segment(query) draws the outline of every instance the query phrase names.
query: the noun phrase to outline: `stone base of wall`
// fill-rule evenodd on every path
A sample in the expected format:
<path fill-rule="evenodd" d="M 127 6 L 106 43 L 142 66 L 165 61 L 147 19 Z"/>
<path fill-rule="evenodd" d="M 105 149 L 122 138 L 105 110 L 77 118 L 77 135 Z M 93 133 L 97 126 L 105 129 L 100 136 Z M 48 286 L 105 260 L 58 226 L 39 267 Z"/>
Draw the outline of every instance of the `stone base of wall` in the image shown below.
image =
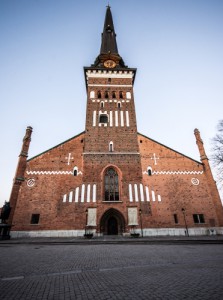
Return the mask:
<path fill-rule="evenodd" d="M 83 237 L 86 231 L 82 230 L 42 230 L 37 231 L 10 231 L 11 238 L 21 238 L 28 237 L 26 238 L 45 237 Z M 172 236 L 187 236 L 185 229 L 181 228 L 157 228 L 150 229 L 152 228 L 143 229 L 143 237 Z M 188 230 L 189 236 L 204 236 L 219 235 L 223 235 L 223 227 L 208 228 L 204 227 L 198 228 L 189 228 Z M 94 229 L 93 232 L 94 236 L 102 236 L 102 233 L 96 233 Z M 141 230 L 138 229 L 133 232 L 141 234 Z M 124 232 L 123 236 L 128 236 L 131 234 L 125 234 Z"/>

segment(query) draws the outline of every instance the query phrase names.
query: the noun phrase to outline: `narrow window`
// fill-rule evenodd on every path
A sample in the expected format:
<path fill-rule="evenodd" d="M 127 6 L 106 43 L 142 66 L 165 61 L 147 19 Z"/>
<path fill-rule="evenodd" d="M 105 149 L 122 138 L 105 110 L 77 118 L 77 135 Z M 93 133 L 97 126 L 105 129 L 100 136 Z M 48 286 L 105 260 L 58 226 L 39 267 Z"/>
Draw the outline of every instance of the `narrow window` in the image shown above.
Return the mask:
<path fill-rule="evenodd" d="M 108 78 L 108 82 L 110 85 L 111 81 L 111 78 Z"/>
<path fill-rule="evenodd" d="M 119 98 L 122 99 L 123 99 L 123 92 L 121 90 L 119 93 Z"/>
<path fill-rule="evenodd" d="M 102 101 L 100 105 L 102 109 L 103 107 L 104 109 L 104 102 Z"/>
<path fill-rule="evenodd" d="M 105 185 L 104 183 L 105 193 L 105 201 L 119 201 L 119 191 L 118 176 L 117 172 L 112 168 L 108 168 L 105 173 L 105 177 L 104 179 Z"/>
<path fill-rule="evenodd" d="M 118 102 L 117 105 L 118 108 L 121 108 L 121 102 Z"/>
<path fill-rule="evenodd" d="M 112 98 L 115 99 L 116 98 L 116 94 L 113 90 L 112 94 Z"/>
<path fill-rule="evenodd" d="M 177 214 L 172 215 L 174 216 L 174 220 L 175 224 L 178 224 L 178 218 Z"/>
<path fill-rule="evenodd" d="M 105 99 L 108 99 L 109 97 L 109 95 L 107 91 L 105 91 Z"/>
<path fill-rule="evenodd" d="M 101 97 L 101 92 L 99 90 L 97 93 L 97 98 L 100 99 Z"/>
<path fill-rule="evenodd" d="M 73 176 L 77 176 L 78 174 L 78 168 L 75 166 L 73 170 Z"/>
<path fill-rule="evenodd" d="M 32 214 L 31 218 L 31 222 L 29 223 L 34 224 L 38 224 L 39 222 L 40 214 Z"/>
<path fill-rule="evenodd" d="M 114 151 L 113 148 L 113 142 L 110 142 L 109 145 L 109 152 L 113 152 Z"/>
<path fill-rule="evenodd" d="M 202 214 L 193 214 L 193 219 L 195 224 L 198 224 L 205 223 L 204 215 Z"/>
<path fill-rule="evenodd" d="M 152 169 L 153 168 L 149 167 L 148 166 L 147 171 L 148 176 L 152 176 Z"/>
<path fill-rule="evenodd" d="M 99 118 L 99 123 L 108 123 L 108 115 L 106 114 L 101 114 Z"/>

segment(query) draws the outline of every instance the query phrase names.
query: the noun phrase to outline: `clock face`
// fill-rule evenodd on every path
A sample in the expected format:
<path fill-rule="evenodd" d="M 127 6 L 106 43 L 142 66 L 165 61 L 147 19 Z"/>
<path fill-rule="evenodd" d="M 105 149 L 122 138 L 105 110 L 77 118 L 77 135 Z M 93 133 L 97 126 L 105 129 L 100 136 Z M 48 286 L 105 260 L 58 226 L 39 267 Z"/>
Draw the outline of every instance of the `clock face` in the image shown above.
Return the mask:
<path fill-rule="evenodd" d="M 115 61 L 111 60 L 107 60 L 104 62 L 104 66 L 107 68 L 114 68 L 116 65 Z"/>

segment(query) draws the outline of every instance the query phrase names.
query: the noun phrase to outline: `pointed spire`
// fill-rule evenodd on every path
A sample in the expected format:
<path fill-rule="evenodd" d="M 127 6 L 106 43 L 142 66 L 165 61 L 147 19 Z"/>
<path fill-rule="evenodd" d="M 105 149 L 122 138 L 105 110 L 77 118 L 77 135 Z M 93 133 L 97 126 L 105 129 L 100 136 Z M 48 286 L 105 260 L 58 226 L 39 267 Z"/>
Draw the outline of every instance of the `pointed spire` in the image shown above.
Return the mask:
<path fill-rule="evenodd" d="M 107 53 L 118 54 L 118 51 L 116 39 L 116 35 L 114 27 L 113 20 L 110 7 L 109 4 L 107 7 L 105 19 L 103 32 L 102 35 L 102 40 L 100 53 L 103 54 Z"/>
<path fill-rule="evenodd" d="M 116 35 L 114 27 L 112 15 L 111 10 L 109 5 L 108 4 L 106 11 L 106 12 L 103 31 L 102 36 L 100 52 L 99 56 L 96 59 L 93 65 L 91 66 L 97 67 L 104 68 L 104 65 L 105 61 L 112 60 L 113 65 L 112 68 L 116 67 L 117 68 L 127 68 L 127 66 L 125 66 L 124 62 L 121 56 L 119 55 L 118 50 L 116 39 Z"/>

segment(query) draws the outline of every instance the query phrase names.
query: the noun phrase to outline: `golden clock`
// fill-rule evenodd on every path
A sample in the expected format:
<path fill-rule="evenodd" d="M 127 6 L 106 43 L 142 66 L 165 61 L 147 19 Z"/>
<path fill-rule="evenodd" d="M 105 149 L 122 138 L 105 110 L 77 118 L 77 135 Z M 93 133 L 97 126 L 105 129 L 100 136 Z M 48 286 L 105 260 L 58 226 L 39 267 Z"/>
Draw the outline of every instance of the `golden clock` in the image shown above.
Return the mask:
<path fill-rule="evenodd" d="M 116 65 L 115 61 L 114 61 L 110 59 L 108 61 L 107 59 L 104 63 L 104 66 L 107 68 L 114 68 Z"/>

